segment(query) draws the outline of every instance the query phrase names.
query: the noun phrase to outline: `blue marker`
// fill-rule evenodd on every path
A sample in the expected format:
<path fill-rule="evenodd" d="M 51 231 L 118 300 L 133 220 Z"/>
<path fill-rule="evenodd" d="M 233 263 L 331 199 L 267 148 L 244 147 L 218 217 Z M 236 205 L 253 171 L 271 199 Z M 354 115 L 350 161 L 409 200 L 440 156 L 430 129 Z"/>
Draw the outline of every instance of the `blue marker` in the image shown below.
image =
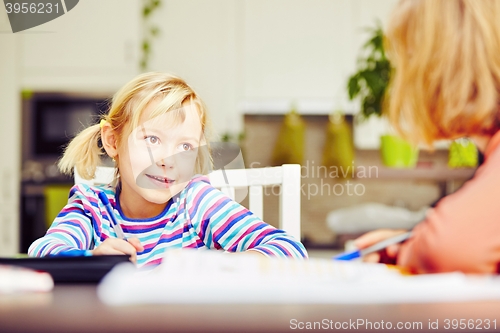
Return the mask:
<path fill-rule="evenodd" d="M 126 240 L 126 238 L 122 229 L 120 225 L 116 220 L 114 214 L 114 210 L 109 201 L 105 193 L 101 192 L 97 195 L 104 204 L 107 212 L 111 221 L 110 221 L 113 228 L 118 238 L 125 240 Z"/>
<path fill-rule="evenodd" d="M 371 253 L 377 252 L 391 245 L 396 244 L 402 242 L 411 237 L 412 232 L 410 231 L 384 240 L 364 249 L 347 252 L 338 255 L 333 257 L 332 259 L 337 260 L 344 260 L 344 261 L 356 259 L 364 256 Z"/>

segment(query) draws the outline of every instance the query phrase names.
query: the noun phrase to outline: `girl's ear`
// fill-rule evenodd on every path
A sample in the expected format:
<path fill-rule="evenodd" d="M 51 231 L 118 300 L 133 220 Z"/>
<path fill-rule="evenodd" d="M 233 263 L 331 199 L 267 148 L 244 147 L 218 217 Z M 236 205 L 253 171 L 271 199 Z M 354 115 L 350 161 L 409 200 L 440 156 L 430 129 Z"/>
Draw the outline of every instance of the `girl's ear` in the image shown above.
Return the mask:
<path fill-rule="evenodd" d="M 116 157 L 118 153 L 117 140 L 117 134 L 113 128 L 112 128 L 110 123 L 108 122 L 104 122 L 101 129 L 101 138 L 102 144 L 105 150 L 109 157 L 114 158 Z"/>

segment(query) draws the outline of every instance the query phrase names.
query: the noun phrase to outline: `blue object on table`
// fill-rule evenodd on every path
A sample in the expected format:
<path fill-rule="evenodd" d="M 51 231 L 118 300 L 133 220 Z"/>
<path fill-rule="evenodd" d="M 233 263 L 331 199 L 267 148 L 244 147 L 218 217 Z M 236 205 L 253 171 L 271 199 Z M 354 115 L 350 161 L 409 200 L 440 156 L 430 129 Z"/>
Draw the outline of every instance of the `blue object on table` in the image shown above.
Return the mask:
<path fill-rule="evenodd" d="M 351 251 L 343 253 L 333 257 L 332 259 L 337 260 L 341 260 L 346 261 L 356 259 L 364 256 L 370 253 L 377 252 L 391 245 L 396 244 L 402 242 L 411 237 L 412 233 L 411 231 L 404 233 L 384 240 L 364 249 Z"/>
<path fill-rule="evenodd" d="M 67 257 L 86 256 L 92 256 L 92 252 L 89 250 L 72 249 L 68 250 L 64 250 L 59 252 L 55 254 L 51 254 L 48 256 L 56 256 Z"/>

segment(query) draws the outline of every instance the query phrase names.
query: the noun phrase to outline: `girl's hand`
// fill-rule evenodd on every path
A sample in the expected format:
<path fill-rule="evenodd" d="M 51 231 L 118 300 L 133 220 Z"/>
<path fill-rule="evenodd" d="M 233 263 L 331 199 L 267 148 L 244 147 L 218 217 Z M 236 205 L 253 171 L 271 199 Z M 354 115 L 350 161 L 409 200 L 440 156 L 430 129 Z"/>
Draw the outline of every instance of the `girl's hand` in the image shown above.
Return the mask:
<path fill-rule="evenodd" d="M 93 255 L 110 255 L 123 254 L 130 255 L 130 261 L 136 264 L 137 256 L 137 252 L 143 251 L 144 249 L 140 242 L 138 238 L 132 237 L 126 240 L 115 238 L 109 238 L 107 239 L 95 249 L 91 251 Z"/>
<path fill-rule="evenodd" d="M 407 230 L 401 229 L 379 229 L 367 233 L 354 240 L 354 245 L 359 249 L 363 249 L 375 244 L 388 238 L 407 232 Z M 363 257 L 363 261 L 368 262 L 380 262 L 390 264 L 395 264 L 396 260 L 401 244 L 394 244 L 389 246 L 384 250 L 374 253 L 369 254 Z"/>

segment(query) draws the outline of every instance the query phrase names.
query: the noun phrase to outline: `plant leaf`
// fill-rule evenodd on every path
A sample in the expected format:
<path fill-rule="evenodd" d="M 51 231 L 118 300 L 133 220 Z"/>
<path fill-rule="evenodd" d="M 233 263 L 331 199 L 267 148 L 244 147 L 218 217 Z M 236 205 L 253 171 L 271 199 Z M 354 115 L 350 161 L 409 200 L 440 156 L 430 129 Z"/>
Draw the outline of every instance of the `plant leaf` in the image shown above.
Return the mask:
<path fill-rule="evenodd" d="M 152 36 L 158 36 L 160 31 L 158 27 L 157 26 L 153 26 L 150 28 L 150 32 Z"/>
<path fill-rule="evenodd" d="M 150 44 L 148 40 L 144 40 L 142 44 L 142 49 L 144 53 L 149 53 L 150 51 Z"/>
<path fill-rule="evenodd" d="M 348 91 L 350 100 L 352 100 L 357 96 L 360 91 L 361 88 L 359 82 L 359 77 L 358 75 L 355 75 L 351 76 L 348 82 Z"/>

